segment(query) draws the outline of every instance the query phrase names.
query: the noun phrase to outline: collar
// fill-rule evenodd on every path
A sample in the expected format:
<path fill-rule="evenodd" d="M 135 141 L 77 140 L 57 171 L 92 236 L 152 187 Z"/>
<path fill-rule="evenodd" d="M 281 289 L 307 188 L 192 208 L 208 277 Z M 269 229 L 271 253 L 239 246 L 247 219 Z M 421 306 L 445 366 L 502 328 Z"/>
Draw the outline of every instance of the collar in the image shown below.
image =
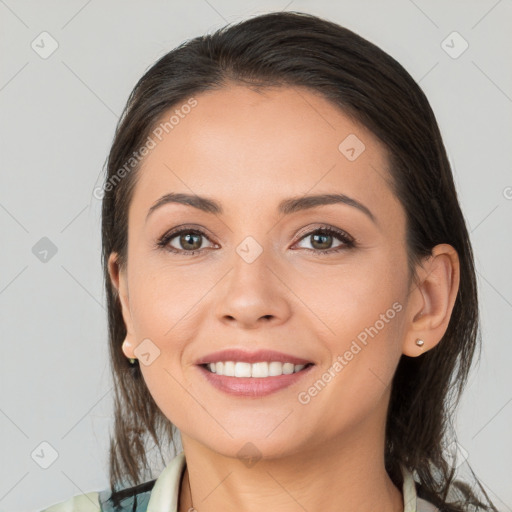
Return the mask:
<path fill-rule="evenodd" d="M 177 512 L 178 497 L 181 478 L 186 465 L 186 459 L 183 451 L 182 451 L 172 459 L 164 469 L 156 480 L 151 493 L 147 508 L 147 512 L 160 512 L 164 510 L 171 512 Z M 403 479 L 403 483 L 402 490 L 404 502 L 404 512 L 434 512 L 438 510 L 428 502 L 417 497 L 416 486 L 413 476 L 403 465 L 401 468 Z"/>

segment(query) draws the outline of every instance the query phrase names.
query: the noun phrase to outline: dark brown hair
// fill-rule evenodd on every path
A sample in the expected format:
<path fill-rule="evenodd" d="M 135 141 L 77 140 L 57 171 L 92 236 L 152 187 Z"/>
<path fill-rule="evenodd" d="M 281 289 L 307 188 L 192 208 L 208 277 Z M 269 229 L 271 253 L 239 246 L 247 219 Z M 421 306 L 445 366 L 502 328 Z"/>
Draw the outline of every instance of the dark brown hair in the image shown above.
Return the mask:
<path fill-rule="evenodd" d="M 136 182 L 139 163 L 131 161 L 132 169 L 125 167 L 135 152 L 142 147 L 164 113 L 195 95 L 234 83 L 258 88 L 274 86 L 305 87 L 324 96 L 336 107 L 369 129 L 384 145 L 388 154 L 390 185 L 406 211 L 406 238 L 410 272 L 414 277 L 414 268 L 437 244 L 448 243 L 456 249 L 460 262 L 460 286 L 447 331 L 438 345 L 419 357 L 401 356 L 393 381 L 386 428 L 385 465 L 396 486 L 402 486 L 400 463 L 413 472 L 418 482 L 418 494 L 446 511 L 489 510 L 496 510 L 479 482 L 474 478 L 486 498 L 477 498 L 471 486 L 455 481 L 455 469 L 448 459 L 445 448 L 453 413 L 467 380 L 475 350 L 480 348 L 477 288 L 471 243 L 459 204 L 450 166 L 434 114 L 422 89 L 398 62 L 378 47 L 351 31 L 332 22 L 301 12 L 274 12 L 229 25 L 213 33 L 187 41 L 163 56 L 138 81 L 119 120 L 107 164 L 102 211 L 102 233 L 104 276 L 107 296 L 110 352 L 115 388 L 115 420 L 110 449 L 110 481 L 114 499 L 123 486 L 140 484 L 151 472 L 146 443 L 151 440 L 161 452 L 166 443 L 174 443 L 177 430 L 157 407 L 143 380 L 138 361 L 133 368 L 120 350 L 126 331 L 117 294 L 109 278 L 107 261 L 111 253 L 116 251 L 120 267 L 127 265 L 127 228 L 128 208 Z"/>

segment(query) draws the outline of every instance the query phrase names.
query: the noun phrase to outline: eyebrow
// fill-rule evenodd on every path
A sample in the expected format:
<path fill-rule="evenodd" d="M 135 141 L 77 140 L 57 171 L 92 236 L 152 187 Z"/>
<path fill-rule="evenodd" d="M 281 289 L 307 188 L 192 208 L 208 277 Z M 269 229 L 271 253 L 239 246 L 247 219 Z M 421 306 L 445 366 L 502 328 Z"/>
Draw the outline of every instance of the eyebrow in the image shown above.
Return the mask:
<path fill-rule="evenodd" d="M 296 212 L 321 206 L 341 203 L 358 209 L 371 219 L 376 225 L 377 223 L 375 216 L 366 206 L 354 199 L 343 194 L 323 194 L 319 195 L 314 195 L 294 197 L 287 199 L 281 201 L 278 206 L 278 213 L 285 215 L 289 215 Z M 214 200 L 206 197 L 183 193 L 168 193 L 157 200 L 150 208 L 146 217 L 146 222 L 150 215 L 157 209 L 166 204 L 173 203 L 181 204 L 190 206 L 205 212 L 218 215 L 223 213 L 222 206 Z"/>

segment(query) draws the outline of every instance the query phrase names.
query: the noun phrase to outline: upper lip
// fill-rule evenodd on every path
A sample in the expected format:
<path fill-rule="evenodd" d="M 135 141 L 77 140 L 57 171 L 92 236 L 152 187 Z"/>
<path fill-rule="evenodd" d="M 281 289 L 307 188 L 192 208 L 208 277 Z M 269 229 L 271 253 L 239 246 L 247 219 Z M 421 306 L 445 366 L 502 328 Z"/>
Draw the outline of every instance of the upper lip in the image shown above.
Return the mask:
<path fill-rule="evenodd" d="M 252 352 L 236 348 L 232 349 L 227 349 L 211 353 L 195 361 L 197 365 L 212 363 L 223 361 L 245 362 L 250 363 L 278 361 L 276 362 L 299 364 L 307 364 L 312 362 L 289 354 L 288 354 L 271 350 L 260 350 Z"/>

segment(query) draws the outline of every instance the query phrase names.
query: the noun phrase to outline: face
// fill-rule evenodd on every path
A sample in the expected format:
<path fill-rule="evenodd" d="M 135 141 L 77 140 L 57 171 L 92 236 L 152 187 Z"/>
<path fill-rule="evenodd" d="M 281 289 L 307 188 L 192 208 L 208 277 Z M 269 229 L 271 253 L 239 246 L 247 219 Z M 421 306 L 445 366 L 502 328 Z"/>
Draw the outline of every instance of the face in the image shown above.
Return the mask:
<path fill-rule="evenodd" d="M 219 453 L 233 457 L 250 440 L 264 457 L 298 453 L 362 428 L 383 431 L 391 381 L 403 349 L 405 326 L 404 312 L 409 290 L 405 236 L 405 212 L 390 188 L 385 149 L 373 135 L 320 96 L 303 88 L 274 88 L 259 92 L 234 85 L 195 96 L 196 105 L 162 136 L 144 159 L 128 212 L 128 268 L 120 274 L 119 288 L 128 335 L 148 388 L 162 412 L 186 436 Z M 216 375 L 196 363 L 210 354 L 226 349 L 246 351 L 271 350 L 312 363 L 293 375 L 248 378 Z M 218 208 L 203 209 L 173 201 L 150 210 L 163 195 L 174 193 L 213 200 Z M 297 202 L 294 207 L 286 200 L 336 194 L 346 199 L 340 202 Z M 279 370 L 273 353 L 259 359 Z M 234 355 L 213 358 L 213 362 L 234 361 Z M 249 366 L 251 372 L 265 371 L 265 364 Z M 247 371 L 247 363 L 237 366 L 239 372 Z M 178 106 L 161 118 L 167 121 Z"/>

